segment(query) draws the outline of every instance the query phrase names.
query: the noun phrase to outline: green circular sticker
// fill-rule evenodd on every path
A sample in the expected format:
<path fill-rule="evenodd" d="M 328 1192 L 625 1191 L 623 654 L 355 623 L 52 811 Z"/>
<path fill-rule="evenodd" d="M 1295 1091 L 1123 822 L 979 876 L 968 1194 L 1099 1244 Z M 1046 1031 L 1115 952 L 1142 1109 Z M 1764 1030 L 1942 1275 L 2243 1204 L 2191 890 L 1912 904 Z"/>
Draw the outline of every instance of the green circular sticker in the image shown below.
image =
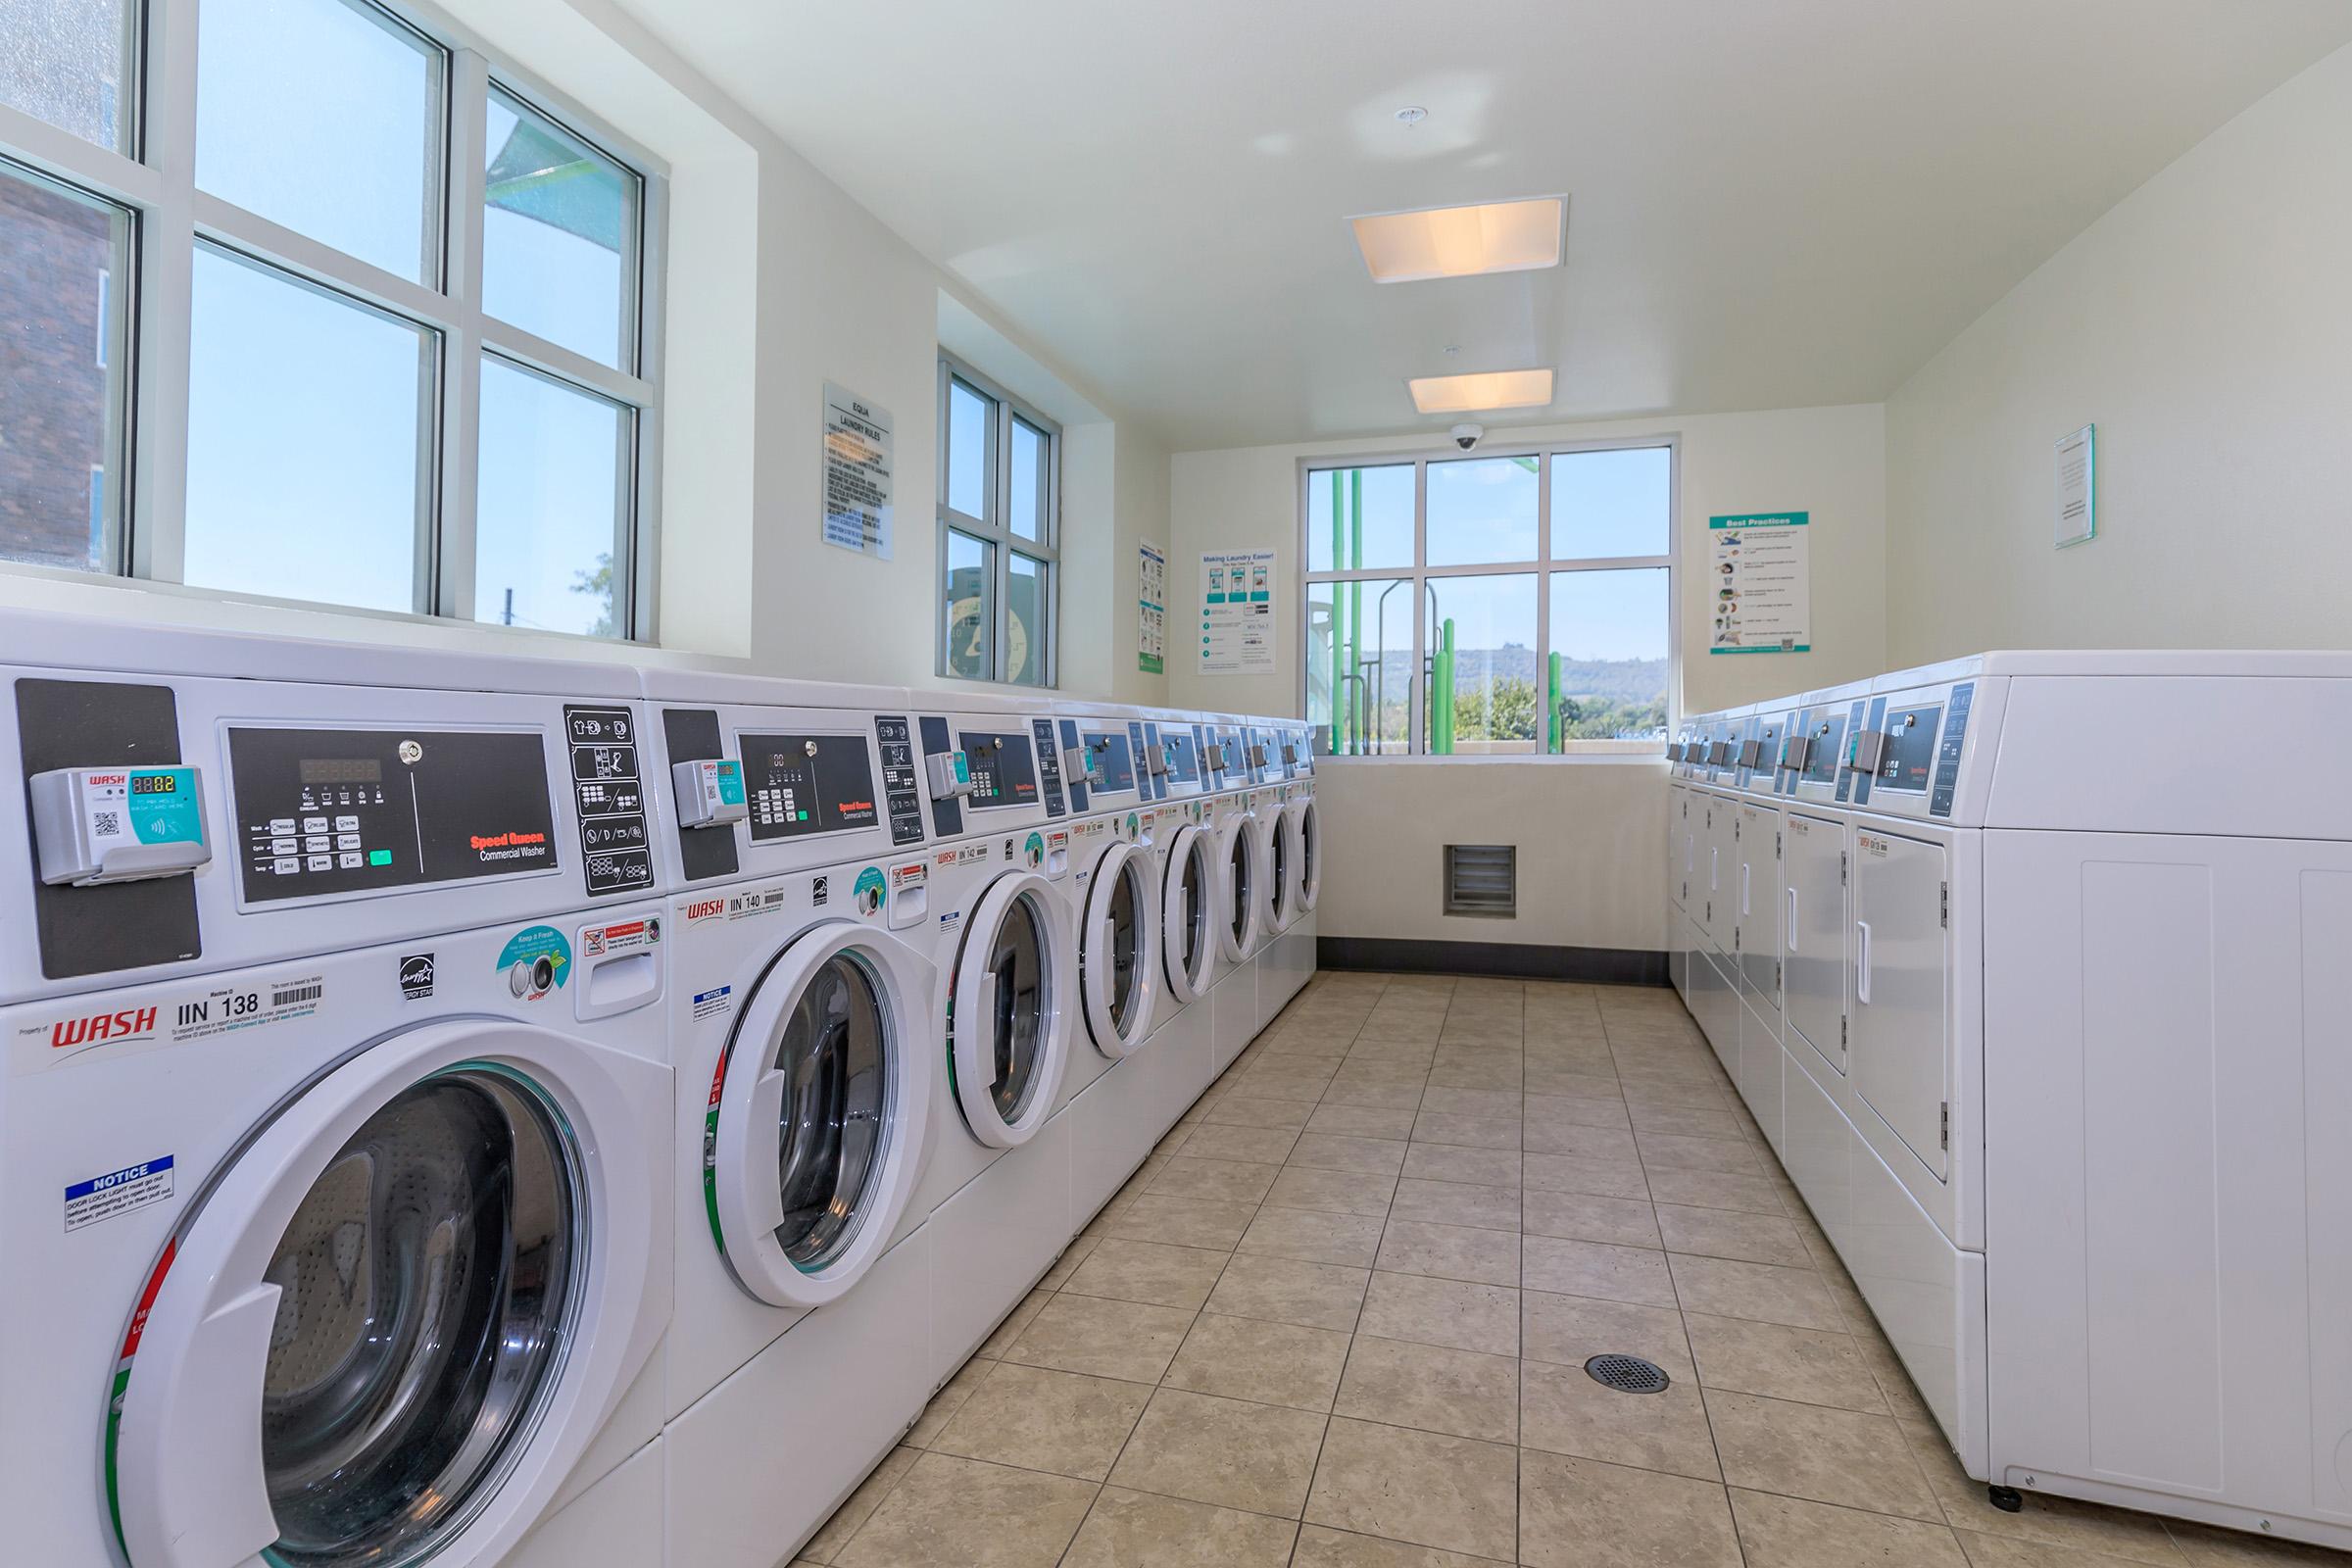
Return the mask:
<path fill-rule="evenodd" d="M 535 1000 L 566 984 L 572 956 L 569 941 L 563 932 L 550 925 L 537 925 L 515 932 L 503 947 L 496 967 L 508 976 L 510 990 L 519 1000 Z"/>
<path fill-rule="evenodd" d="M 1032 868 L 1042 865 L 1044 858 L 1044 840 L 1042 834 L 1033 832 L 1027 838 L 1025 849 L 1028 862 Z"/>
<path fill-rule="evenodd" d="M 886 886 L 883 874 L 878 867 L 869 866 L 858 872 L 854 885 L 854 905 L 861 914 L 870 915 L 880 911 L 886 900 Z"/>

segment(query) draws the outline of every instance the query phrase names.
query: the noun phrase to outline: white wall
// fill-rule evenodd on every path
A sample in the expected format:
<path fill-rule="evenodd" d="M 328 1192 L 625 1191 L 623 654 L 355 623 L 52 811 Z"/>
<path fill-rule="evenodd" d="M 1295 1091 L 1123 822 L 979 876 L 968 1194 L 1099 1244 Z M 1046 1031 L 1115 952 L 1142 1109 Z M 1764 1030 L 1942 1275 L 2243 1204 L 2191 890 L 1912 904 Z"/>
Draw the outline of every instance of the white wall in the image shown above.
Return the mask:
<path fill-rule="evenodd" d="M 1935 357 L 1888 402 L 1888 653 L 1900 665 L 1994 647 L 2342 647 L 2352 643 L 2344 532 L 2352 466 L 2352 52 L 2343 49 L 2276 89 L 2103 216 Z M 2052 546 L 2055 440 L 2094 420 L 2098 426 L 2099 538 L 2062 552 Z"/>
<path fill-rule="evenodd" d="M 1438 759 L 1331 763 L 1319 772 L 1318 798 L 1329 801 L 1331 843 L 1378 846 L 1374 853 L 1335 856 L 1317 916 L 1322 933 L 1654 951 L 1664 946 L 1664 766 L 1661 760 Z M 1676 434 L 1680 442 L 1677 546 L 1685 567 L 1706 560 L 1708 515 L 1782 509 L 1811 513 L 1812 653 L 1804 655 L 1708 656 L 1703 572 L 1681 572 L 1683 710 L 1695 712 L 1871 675 L 1885 668 L 1885 422 L 1879 405 L 1854 406 L 1492 430 L 1490 445 Z M 1426 434 L 1309 447 L 1267 447 L 1179 454 L 1172 460 L 1171 700 L 1176 706 L 1297 715 L 1300 710 L 1299 459 L 1425 450 Z M 1276 672 L 1261 677 L 1201 674 L 1195 636 L 1201 550 L 1277 547 L 1277 601 L 1284 618 Z M 1442 915 L 1442 848 L 1446 842 L 1518 845 L 1520 912 L 1514 920 Z"/>
<path fill-rule="evenodd" d="M 161 621 L 383 643 L 664 663 L 711 663 L 811 678 L 933 686 L 935 657 L 935 368 L 944 324 L 980 318 L 940 270 L 607 0 L 440 0 L 448 14 L 497 52 L 666 162 L 671 179 L 658 650 L 517 630 L 379 616 L 35 570 L 0 571 L 0 602 Z M 1162 702 L 1165 680 L 1135 672 L 1134 540 L 1166 535 L 1166 451 L 1075 377 L 994 327 L 995 343 L 966 354 L 1078 431 L 1065 454 L 1065 486 L 1082 504 L 1064 507 L 1064 692 Z M 821 391 L 831 378 L 890 410 L 895 421 L 896 538 L 893 560 L 880 563 L 818 543 Z"/>
<path fill-rule="evenodd" d="M 1811 514 L 1813 653 L 1710 657 L 1706 651 L 1705 581 L 1696 569 L 1681 572 L 1683 710 L 1700 711 L 1877 673 L 1886 654 L 1886 626 L 1879 588 L 1884 579 L 1885 426 L 1878 404 L 1825 408 L 1490 429 L 1489 446 L 1675 434 L 1680 441 L 1678 549 L 1685 567 L 1705 560 L 1709 515 L 1772 510 L 1805 510 Z M 1301 711 L 1299 461 L 1427 451 L 1428 436 L 1419 434 L 1310 446 L 1273 446 L 1177 454 L 1172 461 L 1170 699 L 1177 706 L 1286 714 Z M 1278 549 L 1276 601 L 1282 617 L 1277 670 L 1264 676 L 1203 674 L 1192 627 L 1198 614 L 1201 551 L 1269 547 Z"/>

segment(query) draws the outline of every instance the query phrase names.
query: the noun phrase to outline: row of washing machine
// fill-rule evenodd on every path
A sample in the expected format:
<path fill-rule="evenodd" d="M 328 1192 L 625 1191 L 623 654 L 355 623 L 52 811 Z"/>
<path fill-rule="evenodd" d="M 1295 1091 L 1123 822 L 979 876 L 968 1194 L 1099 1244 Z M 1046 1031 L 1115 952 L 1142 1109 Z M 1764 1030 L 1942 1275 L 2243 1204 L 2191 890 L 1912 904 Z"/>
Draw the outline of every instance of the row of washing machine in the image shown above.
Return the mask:
<path fill-rule="evenodd" d="M 1307 732 L 1295 722 L 835 686 L 678 670 L 383 652 L 23 615 L 0 625 L 0 775 L 22 799 L 0 864 L 0 1512 L 27 1560 L 142 1568 L 768 1566 L 790 1559 L 1214 1077 L 1311 975 L 1322 848 Z"/>
<path fill-rule="evenodd" d="M 1691 719 L 1670 745 L 1668 898 L 1672 978 L 1970 1474 L 2012 1508 L 2033 1489 L 2352 1548 L 2352 1029 L 2344 1004 L 2343 955 L 2352 949 L 2352 810 L 2340 784 L 2352 757 L 2352 656 L 2315 653 L 1994 653 Z M 2195 739 L 2206 730 L 2283 738 L 2269 760 Z"/>

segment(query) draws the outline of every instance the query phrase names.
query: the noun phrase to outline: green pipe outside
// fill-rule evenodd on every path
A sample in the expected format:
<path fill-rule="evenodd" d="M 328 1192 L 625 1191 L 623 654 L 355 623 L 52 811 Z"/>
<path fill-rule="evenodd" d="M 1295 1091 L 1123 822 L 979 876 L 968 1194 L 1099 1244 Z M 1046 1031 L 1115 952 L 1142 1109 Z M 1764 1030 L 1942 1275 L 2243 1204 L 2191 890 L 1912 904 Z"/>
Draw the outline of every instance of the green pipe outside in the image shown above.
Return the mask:
<path fill-rule="evenodd" d="M 1331 609 L 1331 676 L 1330 680 L 1331 723 L 1330 749 L 1334 755 L 1342 755 L 1345 742 L 1344 671 L 1347 653 L 1343 594 L 1335 592 Z M 1343 483 L 1341 469 L 1332 471 L 1332 520 L 1333 560 L 1336 566 L 1343 562 L 1344 522 L 1342 512 Z"/>
<path fill-rule="evenodd" d="M 1348 565 L 1350 570 L 1359 569 L 1362 562 L 1362 470 L 1350 469 L 1350 510 Z M 1349 584 L 1349 636 L 1348 668 L 1352 674 L 1360 671 L 1362 633 L 1362 586 L 1359 582 Z M 1370 751 L 1368 734 L 1353 735 L 1354 747 L 1360 751 Z M 1366 720 L 1372 731 L 1376 733 L 1381 717 L 1373 712 Z"/>
<path fill-rule="evenodd" d="M 1548 715 L 1547 734 L 1547 751 L 1556 754 L 1562 750 L 1562 717 L 1560 704 L 1562 673 L 1562 655 L 1555 651 L 1548 656 L 1546 710 Z"/>
<path fill-rule="evenodd" d="M 1436 749 L 1443 755 L 1453 755 L 1455 740 L 1455 621 L 1447 616 L 1442 622 L 1437 687 L 1440 745 Z"/>

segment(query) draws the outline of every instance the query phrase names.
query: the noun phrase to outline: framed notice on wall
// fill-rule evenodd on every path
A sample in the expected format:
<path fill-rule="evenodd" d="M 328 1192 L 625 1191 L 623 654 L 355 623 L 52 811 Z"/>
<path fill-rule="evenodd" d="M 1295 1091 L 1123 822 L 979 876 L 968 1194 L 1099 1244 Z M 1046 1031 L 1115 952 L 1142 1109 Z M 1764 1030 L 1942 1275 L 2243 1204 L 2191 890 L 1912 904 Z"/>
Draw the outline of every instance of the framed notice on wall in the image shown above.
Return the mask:
<path fill-rule="evenodd" d="M 1709 518 L 1710 544 L 1706 590 L 1710 655 L 1792 653 L 1809 652 L 1809 513 L 1787 513 L 1714 515 Z"/>
<path fill-rule="evenodd" d="M 821 537 L 825 543 L 886 561 L 892 558 L 893 427 L 890 413 L 828 381 L 823 386 L 824 410 L 821 466 Z"/>

